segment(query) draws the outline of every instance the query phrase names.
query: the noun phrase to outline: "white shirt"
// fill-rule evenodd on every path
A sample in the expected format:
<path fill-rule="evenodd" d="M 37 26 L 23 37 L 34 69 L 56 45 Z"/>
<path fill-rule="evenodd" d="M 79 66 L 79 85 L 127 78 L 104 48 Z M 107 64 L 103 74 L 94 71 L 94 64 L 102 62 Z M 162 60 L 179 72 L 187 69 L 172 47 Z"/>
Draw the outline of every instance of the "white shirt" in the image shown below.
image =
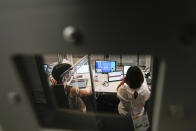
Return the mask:
<path fill-rule="evenodd" d="M 144 82 L 140 88 L 136 89 L 136 90 L 138 93 L 138 95 L 136 99 L 134 98 L 134 94 L 135 90 L 131 89 L 128 85 L 123 85 L 118 89 L 117 96 L 120 100 L 118 107 L 119 114 L 127 116 L 129 116 L 131 115 L 133 119 L 138 117 L 142 115 L 143 115 L 144 111 L 144 107 L 145 103 L 149 98 L 150 96 L 150 92 L 147 86 L 146 82 Z"/>

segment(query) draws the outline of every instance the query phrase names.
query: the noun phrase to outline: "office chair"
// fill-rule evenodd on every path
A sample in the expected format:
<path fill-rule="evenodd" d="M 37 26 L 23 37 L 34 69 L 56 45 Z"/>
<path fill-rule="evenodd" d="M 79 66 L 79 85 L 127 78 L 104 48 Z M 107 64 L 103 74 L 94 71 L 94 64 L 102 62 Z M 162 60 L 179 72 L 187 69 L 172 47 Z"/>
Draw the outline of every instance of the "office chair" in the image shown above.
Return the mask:
<path fill-rule="evenodd" d="M 56 103 L 59 108 L 69 108 L 68 94 L 67 96 L 65 93 L 64 86 L 62 85 L 56 85 L 52 86 L 52 91 L 53 89 L 55 100 L 56 98 Z"/>

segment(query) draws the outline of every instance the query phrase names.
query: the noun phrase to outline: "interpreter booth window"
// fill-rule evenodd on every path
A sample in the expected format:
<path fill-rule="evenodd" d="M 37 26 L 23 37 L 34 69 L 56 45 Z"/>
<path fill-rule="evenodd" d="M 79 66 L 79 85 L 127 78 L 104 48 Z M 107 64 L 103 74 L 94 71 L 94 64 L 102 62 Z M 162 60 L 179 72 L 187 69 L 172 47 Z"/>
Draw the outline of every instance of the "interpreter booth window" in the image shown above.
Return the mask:
<path fill-rule="evenodd" d="M 138 54 L 134 55 L 112 54 L 77 54 L 57 53 L 55 54 L 29 55 L 26 56 L 18 55 L 14 57 L 14 62 L 24 84 L 25 89 L 32 105 L 38 118 L 39 124 L 44 127 L 65 129 L 72 130 L 85 130 L 98 129 L 111 130 L 122 129 L 122 125 L 131 131 L 136 130 L 149 130 L 152 125 L 151 121 L 152 115 L 151 94 L 151 90 L 153 74 L 153 57 L 150 55 L 140 55 Z"/>

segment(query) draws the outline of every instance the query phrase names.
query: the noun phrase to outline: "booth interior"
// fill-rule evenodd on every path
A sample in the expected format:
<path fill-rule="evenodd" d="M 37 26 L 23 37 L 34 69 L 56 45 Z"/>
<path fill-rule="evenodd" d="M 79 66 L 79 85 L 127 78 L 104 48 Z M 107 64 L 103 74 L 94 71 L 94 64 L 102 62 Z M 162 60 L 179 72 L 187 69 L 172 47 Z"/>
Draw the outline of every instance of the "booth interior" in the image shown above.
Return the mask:
<path fill-rule="evenodd" d="M 152 74 L 153 64 L 153 57 L 150 55 L 109 55 L 111 54 L 103 55 L 98 54 L 88 55 L 64 54 L 49 54 L 47 55 L 43 55 L 42 57 L 44 61 L 43 66 L 43 70 L 47 77 L 49 87 L 54 88 L 54 86 L 51 80 L 53 78 L 52 73 L 53 68 L 59 63 L 64 64 L 62 63 L 67 63 L 71 65 L 71 78 L 66 84 L 71 87 L 75 87 L 79 88 L 81 92 L 86 92 L 86 94 L 80 96 L 86 106 L 86 112 L 93 112 L 91 111 L 102 112 L 113 113 L 118 114 L 118 108 L 119 100 L 117 97 L 117 87 L 125 76 L 128 69 L 132 66 L 138 66 L 143 73 L 145 79 L 144 81 L 151 89 Z M 54 93 L 56 104 L 59 108 L 66 108 L 66 98 L 65 100 L 66 94 L 63 85 L 61 88 L 55 87 Z"/>

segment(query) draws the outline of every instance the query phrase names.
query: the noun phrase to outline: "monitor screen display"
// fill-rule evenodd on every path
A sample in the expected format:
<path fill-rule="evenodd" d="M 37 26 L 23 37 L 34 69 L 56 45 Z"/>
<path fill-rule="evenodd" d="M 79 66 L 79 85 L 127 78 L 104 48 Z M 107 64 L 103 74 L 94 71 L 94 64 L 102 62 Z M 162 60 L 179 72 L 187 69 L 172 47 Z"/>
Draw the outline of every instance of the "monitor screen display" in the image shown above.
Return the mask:
<path fill-rule="evenodd" d="M 89 73 L 89 66 L 87 65 L 83 65 L 78 69 L 77 70 L 77 74 L 80 74 Z"/>
<path fill-rule="evenodd" d="M 127 71 L 131 66 L 124 66 L 123 71 L 124 71 L 124 75 L 126 75 Z"/>
<path fill-rule="evenodd" d="M 121 81 L 123 78 L 123 72 L 121 71 L 117 71 L 119 72 L 112 72 L 108 73 L 108 82 L 119 81 Z"/>
<path fill-rule="evenodd" d="M 95 63 L 96 68 L 95 66 L 96 73 L 102 73 L 115 72 L 116 70 L 116 62 L 114 61 L 96 61 L 96 65 Z"/>
<path fill-rule="evenodd" d="M 56 65 L 54 64 L 50 64 L 48 67 L 48 72 L 51 73 L 52 73 L 53 67 Z"/>
<path fill-rule="evenodd" d="M 44 64 L 44 71 L 47 72 L 48 65 L 46 64 Z"/>

